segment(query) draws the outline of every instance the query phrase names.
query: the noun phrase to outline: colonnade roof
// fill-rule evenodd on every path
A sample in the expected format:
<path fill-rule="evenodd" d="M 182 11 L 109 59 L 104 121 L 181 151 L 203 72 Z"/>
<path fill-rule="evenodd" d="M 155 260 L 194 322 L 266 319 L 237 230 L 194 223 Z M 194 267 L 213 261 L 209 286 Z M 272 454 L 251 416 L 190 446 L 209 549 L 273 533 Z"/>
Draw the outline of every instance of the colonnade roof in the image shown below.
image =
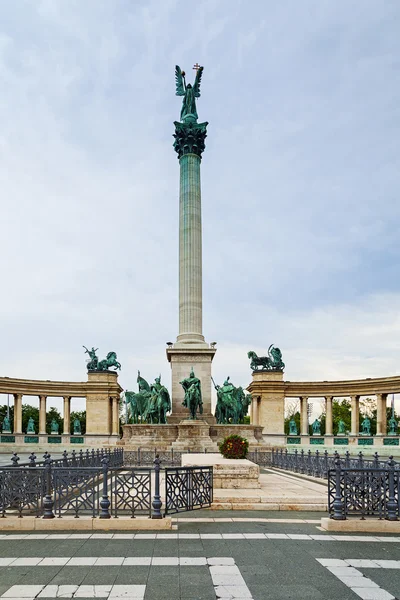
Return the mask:
<path fill-rule="evenodd" d="M 120 393 L 122 390 L 115 377 L 115 382 L 110 383 L 108 382 L 96 381 L 74 382 L 24 379 L 20 379 L 4 377 L 0 377 L 0 393 L 5 394 L 18 394 L 32 396 L 67 397 L 85 397 L 89 391 L 92 393 L 96 391 L 103 392 L 107 389 Z"/>
<path fill-rule="evenodd" d="M 385 394 L 400 393 L 400 376 L 392 376 L 380 378 L 372 378 L 349 380 L 327 381 L 285 381 L 274 378 L 269 379 L 267 373 L 269 372 L 255 371 L 253 374 L 253 379 L 247 389 L 252 393 L 256 393 L 263 390 L 283 392 L 285 397 L 324 397 L 328 396 L 339 397 L 362 396 L 373 396 L 377 394 Z"/>

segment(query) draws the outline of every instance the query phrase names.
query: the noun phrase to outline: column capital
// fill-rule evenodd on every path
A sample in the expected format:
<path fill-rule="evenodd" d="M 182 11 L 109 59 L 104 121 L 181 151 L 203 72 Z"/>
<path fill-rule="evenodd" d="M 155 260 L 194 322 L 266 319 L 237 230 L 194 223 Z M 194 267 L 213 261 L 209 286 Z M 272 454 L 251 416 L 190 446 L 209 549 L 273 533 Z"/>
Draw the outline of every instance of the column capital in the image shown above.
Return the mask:
<path fill-rule="evenodd" d="M 202 152 L 205 150 L 205 139 L 207 135 L 207 128 L 208 122 L 201 123 L 189 122 L 178 122 L 174 121 L 175 128 L 175 132 L 173 135 L 175 139 L 173 146 L 178 155 L 178 159 L 187 154 L 195 154 L 201 159 Z"/>

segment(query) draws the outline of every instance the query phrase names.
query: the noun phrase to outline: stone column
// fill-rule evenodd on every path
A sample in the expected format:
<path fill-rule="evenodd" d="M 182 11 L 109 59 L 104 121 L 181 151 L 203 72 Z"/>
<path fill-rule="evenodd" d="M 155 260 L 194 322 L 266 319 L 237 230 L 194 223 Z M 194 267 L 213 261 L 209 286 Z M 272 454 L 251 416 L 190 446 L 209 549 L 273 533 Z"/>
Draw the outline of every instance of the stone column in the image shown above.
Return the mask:
<path fill-rule="evenodd" d="M 327 396 L 326 398 L 325 396 L 326 404 L 326 431 L 325 435 L 330 436 L 334 435 L 333 434 L 333 426 L 332 407 L 332 403 L 333 399 L 332 396 Z"/>
<path fill-rule="evenodd" d="M 14 434 L 21 434 L 22 432 L 22 394 L 14 394 Z"/>
<path fill-rule="evenodd" d="M 260 401 L 259 397 L 255 397 L 253 401 L 254 403 L 253 409 L 254 419 L 254 423 L 255 425 L 259 425 L 259 405 Z"/>
<path fill-rule="evenodd" d="M 383 394 L 376 394 L 377 406 L 377 416 L 376 431 L 376 435 L 378 436 L 382 436 L 384 432 L 383 431 L 382 425 L 383 405 Z"/>
<path fill-rule="evenodd" d="M 46 401 L 47 397 L 45 396 L 39 396 L 39 434 L 46 434 Z"/>
<path fill-rule="evenodd" d="M 387 398 L 388 394 L 382 394 L 382 434 L 385 435 L 387 434 Z"/>
<path fill-rule="evenodd" d="M 66 435 L 70 435 L 70 403 L 71 397 L 67 396 L 66 395 L 63 399 L 64 406 L 63 407 L 63 434 Z"/>
<path fill-rule="evenodd" d="M 112 435 L 119 435 L 119 406 L 118 397 L 114 396 L 113 398 L 112 396 Z"/>
<path fill-rule="evenodd" d="M 359 397 L 360 396 L 356 395 L 355 396 L 351 396 L 351 435 L 358 435 L 359 433 Z"/>
<path fill-rule="evenodd" d="M 186 119 L 183 123 L 175 121 L 175 140 L 174 147 L 178 155 L 180 166 L 179 234 L 179 331 L 177 342 L 195 343 L 204 342 L 204 337 L 202 331 L 202 237 L 200 167 L 202 151 L 204 152 L 207 123 L 198 124 L 193 117 Z"/>
<path fill-rule="evenodd" d="M 309 435 L 308 409 L 308 397 L 300 397 L 301 411 L 300 409 L 301 415 L 301 435 Z"/>

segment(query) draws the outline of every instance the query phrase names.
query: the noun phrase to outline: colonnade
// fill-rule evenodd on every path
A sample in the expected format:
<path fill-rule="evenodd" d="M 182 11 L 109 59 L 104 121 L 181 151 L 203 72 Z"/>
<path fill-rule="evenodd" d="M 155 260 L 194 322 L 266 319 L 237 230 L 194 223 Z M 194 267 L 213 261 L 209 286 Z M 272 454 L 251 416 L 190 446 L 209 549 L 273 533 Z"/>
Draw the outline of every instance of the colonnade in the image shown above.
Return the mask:
<path fill-rule="evenodd" d="M 22 394 L 13 394 L 14 400 L 14 434 L 23 434 L 22 427 Z M 112 419 L 111 417 L 111 435 L 119 435 L 119 400 L 118 396 L 110 397 Z M 46 418 L 47 396 L 43 395 L 39 395 L 39 431 L 34 433 L 41 435 L 46 435 Z M 71 396 L 63 396 L 63 435 L 70 435 Z"/>

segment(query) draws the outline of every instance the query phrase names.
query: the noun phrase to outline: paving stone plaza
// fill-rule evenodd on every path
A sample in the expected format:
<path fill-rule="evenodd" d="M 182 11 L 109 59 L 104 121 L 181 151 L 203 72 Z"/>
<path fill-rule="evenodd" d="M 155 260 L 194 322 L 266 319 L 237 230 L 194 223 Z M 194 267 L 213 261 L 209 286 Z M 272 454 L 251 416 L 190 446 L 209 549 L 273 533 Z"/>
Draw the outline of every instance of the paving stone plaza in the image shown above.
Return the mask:
<path fill-rule="evenodd" d="M 369 600 L 390 600 L 400 597 L 400 536 L 327 534 L 319 529 L 320 513 L 272 512 L 242 512 L 199 511 L 174 520 L 175 530 L 164 533 L 128 533 L 121 531 L 105 533 L 65 532 L 34 534 L 22 532 L 2 535 L 0 549 L 0 598 L 117 598 L 153 600 L 213 600 L 220 598 L 266 600 L 352 600 L 358 598 Z"/>

